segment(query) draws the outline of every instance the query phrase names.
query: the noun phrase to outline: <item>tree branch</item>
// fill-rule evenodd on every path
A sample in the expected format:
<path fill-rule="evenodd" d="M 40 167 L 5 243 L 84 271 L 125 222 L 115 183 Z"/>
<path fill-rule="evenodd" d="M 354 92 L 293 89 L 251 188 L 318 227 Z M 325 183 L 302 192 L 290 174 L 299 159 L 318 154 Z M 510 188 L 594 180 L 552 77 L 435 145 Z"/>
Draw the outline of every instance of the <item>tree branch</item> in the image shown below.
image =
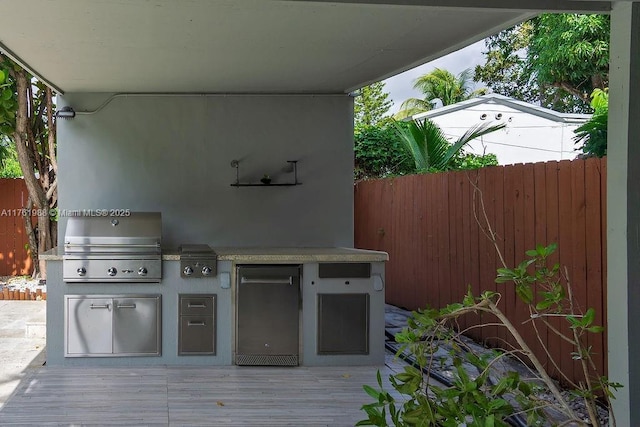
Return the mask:
<path fill-rule="evenodd" d="M 53 114 L 53 94 L 51 89 L 48 86 L 46 89 L 46 101 L 47 113 L 48 133 L 47 137 L 48 145 L 49 161 L 51 165 L 53 172 L 57 178 L 58 167 L 57 163 L 56 148 L 56 140 L 55 142 L 57 127 L 57 123 L 54 119 Z M 56 184 L 56 180 L 54 180 L 52 187 Z M 48 195 L 48 198 L 51 198 L 51 195 Z"/>

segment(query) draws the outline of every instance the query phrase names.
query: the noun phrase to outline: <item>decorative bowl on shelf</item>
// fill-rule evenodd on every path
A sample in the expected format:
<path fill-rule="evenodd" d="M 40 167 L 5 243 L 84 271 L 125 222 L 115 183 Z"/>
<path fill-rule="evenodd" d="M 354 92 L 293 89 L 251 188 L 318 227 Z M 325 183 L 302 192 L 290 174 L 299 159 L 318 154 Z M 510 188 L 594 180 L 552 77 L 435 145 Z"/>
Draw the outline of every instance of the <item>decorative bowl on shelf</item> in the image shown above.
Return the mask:
<path fill-rule="evenodd" d="M 265 185 L 269 185 L 270 184 L 272 180 L 269 176 L 265 174 L 259 181 Z"/>

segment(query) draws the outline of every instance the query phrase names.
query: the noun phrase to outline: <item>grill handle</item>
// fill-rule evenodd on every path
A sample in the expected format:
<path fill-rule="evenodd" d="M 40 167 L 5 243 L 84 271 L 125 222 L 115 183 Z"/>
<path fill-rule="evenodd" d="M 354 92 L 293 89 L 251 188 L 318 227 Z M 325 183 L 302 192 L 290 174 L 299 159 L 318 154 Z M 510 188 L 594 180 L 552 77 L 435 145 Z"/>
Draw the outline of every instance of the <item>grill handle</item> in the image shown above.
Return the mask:
<path fill-rule="evenodd" d="M 276 279 L 272 279 L 262 278 L 264 279 L 256 278 L 248 278 L 243 276 L 241 279 L 241 284 L 278 284 L 293 285 L 293 277 L 289 276 L 288 278 Z"/>
<path fill-rule="evenodd" d="M 189 303 L 187 304 L 188 308 L 206 308 L 206 304 L 202 303 Z"/>
<path fill-rule="evenodd" d="M 135 309 L 136 308 L 136 304 L 123 304 L 121 305 L 116 305 L 116 309 L 124 309 L 126 308 L 131 309 Z"/>

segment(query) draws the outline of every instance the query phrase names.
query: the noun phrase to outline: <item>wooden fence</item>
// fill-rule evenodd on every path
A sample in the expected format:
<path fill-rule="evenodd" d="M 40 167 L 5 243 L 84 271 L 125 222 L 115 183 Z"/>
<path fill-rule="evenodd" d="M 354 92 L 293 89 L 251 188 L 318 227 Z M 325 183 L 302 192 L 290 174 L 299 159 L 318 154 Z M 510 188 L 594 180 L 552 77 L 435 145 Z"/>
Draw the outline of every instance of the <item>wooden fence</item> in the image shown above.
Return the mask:
<path fill-rule="evenodd" d="M 24 224 L 24 218 L 22 209 L 26 204 L 28 194 L 25 183 L 22 179 L 0 179 L 0 276 L 21 275 L 27 275 L 32 273 L 32 262 L 27 250 L 28 239 L 25 233 Z"/>
<path fill-rule="evenodd" d="M 386 270 L 386 302 L 413 310 L 424 307 L 441 307 L 452 302 L 460 302 L 470 286 L 476 296 L 483 290 L 497 291 L 502 295 L 500 307 L 519 328 L 528 343 L 556 377 L 561 378 L 558 370 L 572 380 L 580 377 L 580 366 L 572 358 L 570 345 L 545 328 L 540 329 L 541 337 L 558 366 L 554 368 L 532 330 L 528 311 L 516 297 L 513 286 L 495 283 L 496 271 L 501 265 L 494 246 L 484 234 L 476 219 L 479 197 L 472 182 L 481 190 L 488 220 L 497 234 L 498 246 L 508 266 L 513 267 L 526 258 L 525 251 L 539 244 L 558 243 L 559 249 L 551 260 L 566 268 L 581 311 L 591 306 L 597 311 L 596 323 L 603 326 L 606 310 L 606 159 L 589 159 L 485 168 L 478 171 L 417 175 L 361 182 L 355 186 L 355 247 L 386 251 L 390 257 Z M 504 328 L 488 326 L 470 330 L 470 335 L 493 344 L 514 343 Z M 589 337 L 598 371 L 606 375 L 606 333 Z M 566 320 L 557 318 L 551 323 L 567 334 Z M 465 318 L 461 324 L 462 329 L 479 322 L 477 318 Z"/>

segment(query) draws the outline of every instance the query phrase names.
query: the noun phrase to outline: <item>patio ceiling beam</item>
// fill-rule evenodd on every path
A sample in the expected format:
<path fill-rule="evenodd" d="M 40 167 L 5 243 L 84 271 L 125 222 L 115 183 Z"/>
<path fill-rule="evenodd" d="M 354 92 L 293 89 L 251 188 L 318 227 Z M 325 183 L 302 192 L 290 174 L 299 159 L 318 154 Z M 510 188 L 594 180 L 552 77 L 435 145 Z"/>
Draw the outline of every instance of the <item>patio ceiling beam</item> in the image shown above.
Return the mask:
<path fill-rule="evenodd" d="M 17 55 L 8 48 L 0 41 L 0 52 L 4 54 L 21 67 L 26 70 L 32 75 L 49 87 L 54 91 L 59 94 L 65 94 L 58 86 L 54 84 L 49 80 L 45 78 L 32 67 L 24 61 Z"/>
<path fill-rule="evenodd" d="M 611 10 L 611 1 L 589 0 L 543 0 L 525 1 L 503 0 L 384 0 L 312 0 L 316 2 L 339 3 L 345 4 L 368 5 L 409 6 L 420 6 L 445 8 L 488 9 L 511 11 L 534 12 L 564 12 L 609 13 Z M 310 0 L 286 0 L 289 1 L 301 1 L 305 2 Z"/>

